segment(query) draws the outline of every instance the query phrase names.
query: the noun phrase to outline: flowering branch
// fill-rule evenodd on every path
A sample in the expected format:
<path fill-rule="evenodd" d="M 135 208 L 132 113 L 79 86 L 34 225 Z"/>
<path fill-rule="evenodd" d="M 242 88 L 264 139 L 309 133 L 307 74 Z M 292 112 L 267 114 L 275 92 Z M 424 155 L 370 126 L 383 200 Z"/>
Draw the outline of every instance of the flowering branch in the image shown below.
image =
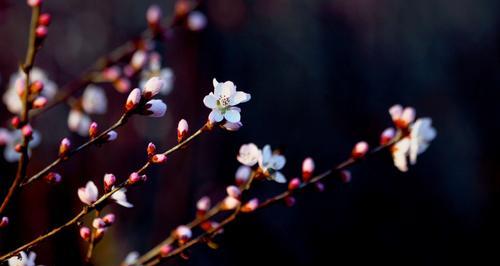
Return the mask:
<path fill-rule="evenodd" d="M 195 245 L 203 243 L 211 242 L 211 238 L 227 225 L 235 220 L 242 213 L 252 212 L 259 209 L 262 209 L 291 197 L 295 193 L 313 184 L 317 184 L 325 178 L 335 173 L 339 173 L 349 167 L 359 162 L 364 159 L 392 146 L 402 138 L 401 133 L 389 142 L 379 146 L 366 153 L 360 157 L 353 156 L 339 164 L 335 167 L 305 181 L 296 187 L 288 190 L 268 199 L 249 210 L 243 211 L 240 205 L 228 216 L 217 225 L 201 234 L 195 238 L 185 243 L 180 243 L 177 248 L 173 249 L 164 247 L 169 247 L 178 240 L 178 236 L 175 231 L 167 238 L 155 247 L 137 259 L 133 265 L 143 265 L 148 266 L 155 265 L 164 260 L 178 255 L 182 255 L 185 250 Z M 204 215 L 195 219 L 186 225 L 187 228 L 192 229 L 209 220 L 218 214 L 225 210 L 223 207 L 223 202 L 219 202 Z M 249 189 L 249 184 L 244 188 Z"/>
<path fill-rule="evenodd" d="M 93 203 L 83 207 L 80 212 L 66 223 L 35 239 L 19 247 L 12 251 L 5 254 L 0 257 L 0 262 L 5 260 L 15 255 L 24 250 L 29 249 L 50 238 L 67 228 L 78 223 L 78 221 L 92 211 L 96 209 L 104 207 L 108 199 L 116 192 L 122 189 L 130 186 L 136 183 L 131 181 L 129 178 L 108 192 L 103 195 Z M 212 129 L 212 124 L 208 121 L 206 124 L 189 137 L 179 143 L 161 154 L 167 156 L 175 152 L 189 144 L 193 140 L 204 132 Z M 150 160 L 143 165 L 135 173 L 139 175 L 149 168 L 152 164 Z"/>
<path fill-rule="evenodd" d="M 30 139 L 32 135 L 32 130 L 29 122 L 28 113 L 31 107 L 29 100 L 30 100 L 30 72 L 33 66 L 42 36 L 37 32 L 39 25 L 38 25 L 40 13 L 40 3 L 38 4 L 31 5 L 32 11 L 29 35 L 29 40 L 28 47 L 24 64 L 22 64 L 21 68 L 25 75 L 25 82 L 21 100 L 22 104 L 19 126 L 22 126 L 22 138 L 19 150 L 20 154 L 21 154 L 15 178 L 8 191 L 0 207 L 0 214 L 4 212 L 7 206 L 19 185 L 19 184 L 26 174 L 27 166 L 29 161 L 28 148 Z"/>

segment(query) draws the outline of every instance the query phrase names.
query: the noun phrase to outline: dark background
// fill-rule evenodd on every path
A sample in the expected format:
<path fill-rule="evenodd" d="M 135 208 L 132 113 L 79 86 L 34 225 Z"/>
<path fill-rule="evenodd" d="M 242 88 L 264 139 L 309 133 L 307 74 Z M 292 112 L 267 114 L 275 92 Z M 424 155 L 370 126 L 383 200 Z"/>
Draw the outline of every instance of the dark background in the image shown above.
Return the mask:
<path fill-rule="evenodd" d="M 134 209 L 111 207 L 119 219 L 98 246 L 95 255 L 96 265 L 116 265 L 131 250 L 146 251 L 167 236 L 174 227 L 193 219 L 196 200 L 205 195 L 221 200 L 238 166 L 235 156 L 241 144 L 251 142 L 283 149 L 288 160 L 284 172 L 289 178 L 299 174 L 302 158 L 312 155 L 320 172 L 345 159 L 355 142 L 363 140 L 376 144 L 380 132 L 391 123 L 387 110 L 394 103 L 415 106 L 419 116 L 431 116 L 438 133 L 437 138 L 408 173 L 399 173 L 386 153 L 353 168 L 353 181 L 345 185 L 330 181 L 324 194 L 311 190 L 301 194 L 295 207 L 275 206 L 247 217 L 227 228 L 223 236 L 217 238 L 218 250 L 198 246 L 190 254 L 190 261 L 174 260 L 166 265 L 332 265 L 368 264 L 433 265 L 466 262 L 476 264 L 498 264 L 500 175 L 497 169 L 498 127 L 498 90 L 500 83 L 500 2 L 492 0 L 359 0 L 304 1 L 270 0 L 208 0 L 199 8 L 209 17 L 207 30 L 197 33 L 178 28 L 166 45 L 165 62 L 175 71 L 175 89 L 166 99 L 169 109 L 162 119 L 137 117 L 119 131 L 119 140 L 101 148 L 91 148 L 57 169 L 63 176 L 64 182 L 56 187 L 40 182 L 20 192 L 9 208 L 10 226 L 0 232 L 0 248 L 5 252 L 64 222 L 81 208 L 76 192 L 90 178 L 100 186 L 103 174 L 109 171 L 122 178 L 144 162 L 146 144 L 153 140 L 162 150 L 175 144 L 175 128 L 179 118 L 186 118 L 193 130 L 203 124 L 209 112 L 202 104 L 202 99 L 211 89 L 211 78 L 234 81 L 238 88 L 252 94 L 252 101 L 241 106 L 244 126 L 238 133 L 219 131 L 204 135 L 184 151 L 171 156 L 167 165 L 150 170 L 148 183 L 127 193 Z M 47 1 L 44 10 L 54 15 L 49 36 L 36 62 L 61 86 L 74 79 L 98 57 L 139 33 L 147 26 L 143 15 L 149 4 L 158 3 L 170 15 L 174 2 L 121 0 Z M 24 56 L 30 12 L 24 1 L 0 1 L 0 70 L 2 94 L 10 75 Z M 32 174 L 55 157 L 60 139 L 68 135 L 76 144 L 85 140 L 68 132 L 66 125 L 68 107 L 62 105 L 37 118 L 34 125 L 43 134 L 42 144 L 35 150 L 29 170 Z M 74 228 L 35 248 L 40 265 L 79 265 L 86 248 Z M 109 125 L 118 118 L 126 97 L 109 88 L 108 99 L 112 102 L 106 115 L 92 117 L 103 125 Z M 1 162 L 2 196 L 6 190 L 15 171 L 15 165 Z M 261 198 L 284 190 L 279 184 L 266 183 L 258 186 Z M 7 121 L 11 114 L 1 106 L 1 121 Z"/>

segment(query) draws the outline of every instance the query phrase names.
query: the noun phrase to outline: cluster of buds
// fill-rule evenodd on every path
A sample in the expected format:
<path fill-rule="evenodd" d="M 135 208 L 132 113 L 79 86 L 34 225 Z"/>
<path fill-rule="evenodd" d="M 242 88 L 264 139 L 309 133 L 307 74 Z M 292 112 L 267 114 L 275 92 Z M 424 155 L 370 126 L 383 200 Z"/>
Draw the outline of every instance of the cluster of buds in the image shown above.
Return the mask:
<path fill-rule="evenodd" d="M 136 172 L 134 172 L 130 174 L 128 178 L 128 183 L 132 185 L 134 184 L 138 184 L 139 182 L 143 182 L 147 181 L 147 176 L 145 175 L 140 175 Z"/>
<path fill-rule="evenodd" d="M 167 109 L 167 105 L 163 101 L 159 99 L 151 99 L 158 94 L 165 85 L 164 81 L 157 77 L 153 77 L 147 81 L 142 90 L 138 88 L 131 91 L 126 101 L 125 108 L 127 112 L 134 112 L 143 115 L 154 117 L 162 117 L 165 113 Z"/>
<path fill-rule="evenodd" d="M 233 185 L 226 187 L 226 189 L 227 195 L 223 201 L 222 200 L 221 206 L 220 206 L 222 210 L 231 210 L 237 208 L 241 203 L 241 190 L 237 187 Z"/>
<path fill-rule="evenodd" d="M 104 235 L 104 234 L 109 227 L 114 223 L 116 218 L 114 214 L 110 213 L 101 218 L 102 217 L 99 217 L 95 218 L 92 222 L 92 226 L 95 230 L 95 232 L 93 236 L 93 241 L 97 241 L 101 240 Z M 92 231 L 89 227 L 83 226 L 82 226 L 79 231 L 80 235 L 81 238 L 86 241 L 90 241 L 91 237 Z"/>
<path fill-rule="evenodd" d="M 46 37 L 48 33 L 48 25 L 49 27 L 51 20 L 51 15 L 47 13 L 43 13 L 39 15 L 36 28 L 35 29 L 36 41 L 37 41 L 39 45 Z M 43 2 L 42 0 L 27 0 L 27 3 L 30 7 L 35 8 L 40 8 Z"/>
<path fill-rule="evenodd" d="M 62 177 L 59 173 L 53 172 L 49 172 L 48 174 L 44 176 L 44 180 L 49 183 L 53 184 L 57 184 L 61 182 L 62 181 Z"/>

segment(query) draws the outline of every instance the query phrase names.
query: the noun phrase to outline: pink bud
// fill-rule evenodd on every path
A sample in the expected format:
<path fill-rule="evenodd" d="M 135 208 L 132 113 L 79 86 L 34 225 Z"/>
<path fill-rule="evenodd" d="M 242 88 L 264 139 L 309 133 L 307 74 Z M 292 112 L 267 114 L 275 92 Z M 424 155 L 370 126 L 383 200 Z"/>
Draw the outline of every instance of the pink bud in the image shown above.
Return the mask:
<path fill-rule="evenodd" d="M 241 190 L 237 187 L 233 185 L 226 187 L 226 191 L 229 196 L 238 199 L 241 195 Z"/>
<path fill-rule="evenodd" d="M 132 90 L 129 95 L 126 102 L 125 107 L 127 111 L 129 111 L 136 108 L 140 102 L 141 98 L 141 93 L 140 89 L 136 88 L 137 89 Z"/>
<path fill-rule="evenodd" d="M 159 24 L 160 21 L 162 16 L 162 12 L 160 7 L 156 5 L 151 5 L 148 9 L 146 15 L 147 22 L 151 25 L 155 25 Z"/>
<path fill-rule="evenodd" d="M 295 205 L 296 201 L 296 200 L 293 196 L 289 196 L 284 199 L 285 203 L 288 207 L 291 207 Z"/>
<path fill-rule="evenodd" d="M 11 120 L 11 124 L 14 128 L 18 129 L 16 128 L 19 128 L 20 122 L 21 122 L 19 117 L 18 116 L 14 116 Z"/>
<path fill-rule="evenodd" d="M 53 172 L 49 172 L 44 178 L 47 182 L 51 183 L 56 184 L 61 182 L 62 178 L 60 174 Z"/>
<path fill-rule="evenodd" d="M 97 137 L 98 133 L 98 124 L 96 122 L 92 122 L 89 127 L 89 135 L 92 140 L 94 138 Z"/>
<path fill-rule="evenodd" d="M 31 126 L 28 124 L 24 126 L 23 126 L 21 130 L 23 136 L 28 137 L 26 138 L 31 138 L 33 134 L 33 130 Z"/>
<path fill-rule="evenodd" d="M 106 227 L 106 223 L 104 222 L 102 218 L 95 218 L 92 223 L 92 226 L 97 229 Z"/>
<path fill-rule="evenodd" d="M 316 189 L 320 192 L 323 192 L 325 190 L 325 186 L 324 184 L 320 182 L 316 182 L 315 185 Z"/>
<path fill-rule="evenodd" d="M 90 239 L 91 231 L 88 227 L 83 226 L 82 228 L 81 226 L 79 233 L 80 231 L 80 236 L 83 240 L 88 241 Z"/>
<path fill-rule="evenodd" d="M 162 246 L 161 245 L 160 251 L 160 255 L 161 257 L 165 257 L 168 256 L 173 249 L 171 245 L 166 244 Z"/>
<path fill-rule="evenodd" d="M 145 84 L 143 90 L 143 95 L 146 99 L 150 99 L 159 93 L 164 86 L 165 86 L 165 82 L 161 79 L 158 77 L 151 77 Z"/>
<path fill-rule="evenodd" d="M 49 26 L 51 21 L 51 15 L 47 13 L 44 13 L 40 14 L 38 21 L 38 24 L 41 25 L 45 26 Z"/>
<path fill-rule="evenodd" d="M 0 221 L 0 228 L 4 228 L 8 226 L 9 222 L 9 218 L 7 216 L 3 216 Z"/>
<path fill-rule="evenodd" d="M 71 147 L 71 143 L 69 139 L 68 138 L 64 138 L 61 142 L 59 148 L 59 156 L 61 157 L 65 157 L 68 153 Z"/>
<path fill-rule="evenodd" d="M 209 197 L 205 196 L 198 200 L 198 201 L 196 205 L 197 206 L 197 210 L 203 212 L 203 213 L 209 210 L 211 206 L 211 201 Z"/>
<path fill-rule="evenodd" d="M 117 66 L 111 66 L 113 67 L 109 67 L 103 70 L 102 74 L 104 79 L 105 79 L 108 81 L 115 81 L 120 77 L 121 73 L 120 68 Z"/>
<path fill-rule="evenodd" d="M 19 144 L 16 144 L 14 149 L 15 149 L 16 152 L 21 153 L 22 148 L 21 144 L 17 143 Z"/>
<path fill-rule="evenodd" d="M 390 127 L 392 128 L 388 128 L 383 131 L 380 137 L 380 144 L 383 145 L 387 144 L 388 143 L 394 138 L 396 133 L 394 128 Z"/>
<path fill-rule="evenodd" d="M 352 177 L 351 172 L 348 170 L 342 170 L 340 174 L 341 174 L 341 178 L 342 182 L 347 183 L 349 183 L 351 181 Z"/>
<path fill-rule="evenodd" d="M 288 189 L 288 190 L 292 191 L 298 189 L 300 187 L 301 183 L 300 179 L 298 178 L 294 178 L 289 182 Z"/>
<path fill-rule="evenodd" d="M 114 214 L 111 213 L 106 215 L 102 218 L 102 221 L 106 224 L 104 225 L 108 226 L 112 225 L 115 221 L 116 218 Z"/>
<path fill-rule="evenodd" d="M 48 33 L 48 28 L 45 26 L 41 25 L 41 26 L 36 27 L 35 33 L 37 38 L 39 39 L 43 39 L 46 38 L 46 37 Z"/>
<path fill-rule="evenodd" d="M 134 172 L 132 173 L 131 173 L 128 179 L 128 180 L 130 184 L 134 184 L 142 180 L 141 179 L 141 178 L 138 173 Z"/>
<path fill-rule="evenodd" d="M 192 232 L 190 228 L 184 225 L 180 225 L 182 226 L 178 226 L 175 231 L 175 235 L 179 242 L 182 244 L 188 241 L 192 236 Z"/>
<path fill-rule="evenodd" d="M 37 81 L 33 81 L 33 82 L 30 86 L 30 92 L 34 94 L 38 94 L 42 92 L 44 87 L 44 85 L 42 81 L 36 80 Z"/>
<path fill-rule="evenodd" d="M 302 175 L 304 182 L 308 182 L 312 176 L 313 172 L 314 172 L 315 166 L 313 159 L 310 157 L 309 157 L 305 159 L 302 164 Z"/>
<path fill-rule="evenodd" d="M 153 156 L 156 152 L 156 146 L 151 142 L 150 142 L 147 147 L 147 151 L 148 157 L 149 157 Z"/>
<path fill-rule="evenodd" d="M 259 204 L 259 200 L 257 198 L 253 198 L 244 205 L 242 206 L 241 211 L 246 213 L 255 211 L 258 208 Z"/>
<path fill-rule="evenodd" d="M 116 183 L 116 179 L 115 175 L 111 174 L 105 174 L 104 177 L 104 181 L 105 189 L 108 190 Z"/>
<path fill-rule="evenodd" d="M 167 156 L 163 154 L 157 154 L 153 156 L 152 155 L 151 162 L 152 162 L 156 164 L 158 164 L 165 163 L 167 160 Z"/>
<path fill-rule="evenodd" d="M 243 165 L 238 168 L 236 173 L 235 176 L 235 181 L 237 185 L 242 185 L 246 183 L 250 177 L 252 173 L 252 169 L 249 166 Z"/>
<path fill-rule="evenodd" d="M 186 137 L 188 133 L 188 129 L 189 129 L 187 121 L 185 119 L 181 119 L 178 124 L 177 131 L 177 139 L 179 143 L 186 138 Z"/>
<path fill-rule="evenodd" d="M 33 108 L 36 109 L 44 108 L 47 104 L 48 102 L 47 98 L 46 98 L 42 96 L 37 96 L 33 102 Z"/>
<path fill-rule="evenodd" d="M 351 154 L 352 158 L 357 159 L 358 159 L 365 156 L 369 149 L 369 146 L 367 142 L 361 141 L 362 142 L 358 142 L 354 147 Z"/>
<path fill-rule="evenodd" d="M 113 82 L 115 89 L 121 93 L 125 93 L 130 91 L 131 87 L 131 85 L 130 80 L 129 80 L 126 78 L 120 78 Z"/>
<path fill-rule="evenodd" d="M 32 7 L 37 7 L 41 5 L 43 1 L 41 0 L 27 0 L 27 4 Z"/>

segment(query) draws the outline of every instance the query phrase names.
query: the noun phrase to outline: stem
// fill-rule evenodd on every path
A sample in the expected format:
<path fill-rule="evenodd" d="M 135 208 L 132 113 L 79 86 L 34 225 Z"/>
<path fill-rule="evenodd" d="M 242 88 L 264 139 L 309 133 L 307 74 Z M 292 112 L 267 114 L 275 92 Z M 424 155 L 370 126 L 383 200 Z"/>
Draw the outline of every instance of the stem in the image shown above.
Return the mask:
<path fill-rule="evenodd" d="M 22 98 L 22 109 L 20 118 L 21 122 L 20 125 L 24 126 L 29 123 L 28 117 L 28 113 L 30 109 L 29 101 L 30 73 L 34 63 L 37 51 L 36 40 L 36 29 L 40 12 L 40 7 L 35 5 L 32 10 L 31 20 L 29 34 L 29 41 L 25 61 L 21 68 L 25 75 L 25 86 Z M 21 154 L 15 178 L 8 191 L 0 207 L 0 214 L 4 212 L 21 181 L 25 177 L 29 160 L 28 150 L 29 148 L 29 138 L 22 134 L 21 147 L 20 153 Z"/>
<path fill-rule="evenodd" d="M 0 263 L 24 250 L 31 248 L 37 245 L 41 242 L 50 238 L 60 232 L 64 229 L 76 223 L 83 217 L 91 211 L 105 204 L 105 203 L 114 193 L 123 188 L 128 187 L 132 184 L 127 179 L 115 187 L 114 189 L 103 195 L 95 202 L 92 205 L 84 206 L 80 212 L 74 217 L 63 225 L 56 228 L 52 230 L 48 233 L 37 238 L 27 243 L 4 255 L 0 256 Z M 193 140 L 204 132 L 210 130 L 209 122 L 197 131 L 191 136 L 163 153 L 166 155 L 171 154 L 176 151 L 185 146 Z M 148 160 L 140 169 L 136 171 L 139 175 L 149 168 L 152 164 Z"/>
<path fill-rule="evenodd" d="M 97 229 L 93 228 L 92 231 L 91 236 L 90 234 L 89 244 L 86 256 L 86 262 L 89 263 L 90 263 L 95 245 L 96 245 L 95 240 Z M 100 210 L 96 210 L 95 214 L 95 218 L 98 218 L 100 214 Z"/>
<path fill-rule="evenodd" d="M 40 171 L 29 178 L 24 182 L 20 184 L 21 187 L 26 185 L 46 175 L 51 169 L 70 158 L 74 155 L 92 145 L 98 143 L 111 131 L 123 126 L 131 115 L 128 113 L 124 113 L 117 122 L 116 122 L 110 127 L 101 133 L 96 137 L 89 140 L 68 153 L 65 157 L 59 157 Z"/>
<path fill-rule="evenodd" d="M 197 237 L 184 244 L 179 246 L 170 253 L 164 257 L 159 256 L 162 245 L 173 244 L 176 238 L 172 235 L 171 235 L 159 244 L 138 259 L 135 265 L 146 265 L 150 266 L 155 265 L 168 258 L 170 258 L 183 253 L 187 249 L 199 243 L 203 243 L 212 238 L 214 234 L 236 219 L 241 213 L 241 204 L 232 214 L 222 221 L 220 222 L 218 226 L 201 234 Z M 350 158 L 339 164 L 333 168 L 322 173 L 312 178 L 307 182 L 302 183 L 296 190 L 292 191 L 288 190 L 268 199 L 260 204 L 259 205 L 256 210 L 262 209 L 277 203 L 297 192 L 303 190 L 307 187 L 318 182 L 331 175 L 337 173 L 361 161 L 370 157 L 391 146 L 402 138 L 401 133 L 393 139 L 393 140 L 386 144 L 377 147 L 373 149 L 362 158 L 358 159 Z M 208 212 L 210 212 L 205 221 L 209 219 L 219 212 L 221 202 Z M 190 223 L 186 225 L 192 229 L 200 224 L 200 219 L 196 218 Z"/>

